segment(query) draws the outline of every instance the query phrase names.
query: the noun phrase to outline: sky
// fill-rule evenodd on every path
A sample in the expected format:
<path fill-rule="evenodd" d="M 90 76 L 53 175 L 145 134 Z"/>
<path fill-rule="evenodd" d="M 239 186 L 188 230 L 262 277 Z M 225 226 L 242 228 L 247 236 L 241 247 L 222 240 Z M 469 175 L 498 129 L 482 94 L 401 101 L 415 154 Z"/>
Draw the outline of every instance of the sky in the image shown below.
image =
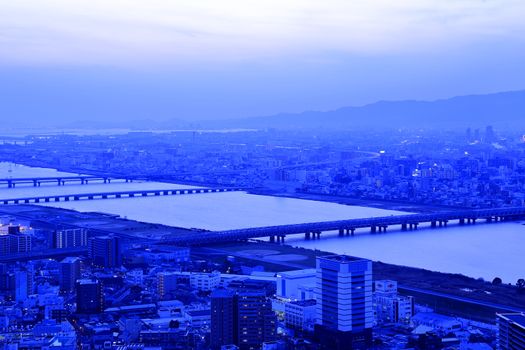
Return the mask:
<path fill-rule="evenodd" d="M 188 120 L 239 118 L 309 110 L 330 110 L 345 106 L 361 105 L 377 101 L 410 99 L 431 100 L 461 95 L 489 93 L 525 89 L 525 73 L 525 0 L 223 0 L 0 0 L 0 121 L 7 123 L 67 123 L 82 120 L 124 122 L 132 120 Z"/>

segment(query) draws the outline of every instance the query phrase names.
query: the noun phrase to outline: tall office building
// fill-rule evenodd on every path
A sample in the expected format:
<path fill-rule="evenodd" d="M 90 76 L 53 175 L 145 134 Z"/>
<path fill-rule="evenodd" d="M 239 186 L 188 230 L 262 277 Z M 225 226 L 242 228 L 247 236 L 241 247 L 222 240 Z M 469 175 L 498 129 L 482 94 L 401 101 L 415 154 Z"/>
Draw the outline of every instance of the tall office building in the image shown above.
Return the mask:
<path fill-rule="evenodd" d="M 497 315 L 498 334 L 497 335 L 497 348 L 500 350 L 512 350 L 525 349 L 525 313 L 502 313 Z"/>
<path fill-rule="evenodd" d="M 236 344 L 240 350 L 252 350 L 261 349 L 263 343 L 276 340 L 276 333 L 277 319 L 275 314 L 272 309 L 271 301 L 266 294 L 264 290 L 240 289 L 236 291 L 232 290 L 219 289 L 212 292 L 212 310 L 211 329 L 212 349 L 219 349 L 225 345 Z"/>
<path fill-rule="evenodd" d="M 76 282 L 80 277 L 80 259 L 76 257 L 65 257 L 60 263 L 60 274 L 59 276 L 60 288 L 62 291 L 69 292 L 74 291 Z"/>
<path fill-rule="evenodd" d="M 94 237 L 89 240 L 89 246 L 88 253 L 93 265 L 100 267 L 109 268 L 120 267 L 122 263 L 121 254 L 121 245 L 119 237 L 107 236 L 100 236 L 98 237 Z"/>
<path fill-rule="evenodd" d="M 372 261 L 344 255 L 331 255 L 317 258 L 316 295 L 317 302 L 315 331 L 322 349 L 369 349 L 372 339 L 372 330 L 374 319 L 372 296 Z"/>
<path fill-rule="evenodd" d="M 219 349 L 224 345 L 235 344 L 236 342 L 234 331 L 236 323 L 236 317 L 234 304 L 235 300 L 235 291 L 228 289 L 220 288 L 213 291 L 211 295 L 211 348 L 214 350 Z"/>
<path fill-rule="evenodd" d="M 102 286 L 99 280 L 93 279 L 81 279 L 76 281 L 76 288 L 77 296 L 76 300 L 77 304 L 77 313 L 88 314 L 99 313 L 103 311 L 104 304 L 104 300 L 102 290 Z"/>

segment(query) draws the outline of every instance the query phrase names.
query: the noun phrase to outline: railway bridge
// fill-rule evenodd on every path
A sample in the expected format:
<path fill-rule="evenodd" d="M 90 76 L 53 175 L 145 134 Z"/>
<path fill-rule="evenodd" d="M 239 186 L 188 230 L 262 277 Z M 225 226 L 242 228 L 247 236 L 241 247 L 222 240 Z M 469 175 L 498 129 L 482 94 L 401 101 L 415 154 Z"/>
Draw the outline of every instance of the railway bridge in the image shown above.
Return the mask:
<path fill-rule="evenodd" d="M 171 189 L 149 190 L 138 190 L 128 191 L 108 192 L 88 193 L 66 194 L 42 196 L 37 196 L 17 198 L 10 198 L 0 199 L 0 205 L 45 203 L 54 202 L 77 201 L 84 200 L 107 199 L 114 199 L 140 197 L 157 196 L 182 195 L 212 193 L 223 192 L 242 191 L 246 189 L 234 187 L 224 187 L 222 188 L 179 188 Z"/>
<path fill-rule="evenodd" d="M 357 229 L 369 229 L 370 233 L 386 232 L 389 227 L 396 226 L 404 230 L 417 230 L 421 224 L 430 224 L 430 228 L 445 228 L 450 222 L 455 221 L 460 225 L 467 225 L 482 221 L 489 223 L 494 223 L 514 220 L 525 219 L 525 207 L 510 207 L 504 208 L 461 210 L 446 212 L 399 215 L 331 221 L 260 227 L 219 231 L 191 233 L 169 237 L 162 243 L 182 245 L 198 245 L 268 237 L 273 242 L 284 242 L 286 236 L 293 235 L 304 235 L 305 240 L 314 239 L 320 239 L 323 232 L 336 231 L 342 236 L 353 236 Z"/>

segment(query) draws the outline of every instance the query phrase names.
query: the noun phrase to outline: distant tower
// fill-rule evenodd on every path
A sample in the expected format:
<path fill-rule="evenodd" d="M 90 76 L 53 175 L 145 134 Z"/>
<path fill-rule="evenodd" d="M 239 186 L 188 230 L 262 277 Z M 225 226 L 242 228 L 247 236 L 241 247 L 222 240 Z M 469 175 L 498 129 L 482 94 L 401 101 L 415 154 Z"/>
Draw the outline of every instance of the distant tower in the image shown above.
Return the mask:
<path fill-rule="evenodd" d="M 474 140 L 472 141 L 478 141 L 479 143 L 480 139 L 480 133 L 479 129 L 475 129 L 474 132 Z"/>
<path fill-rule="evenodd" d="M 348 349 L 370 349 L 372 338 L 372 328 L 374 320 L 372 281 L 372 261 L 344 255 L 331 255 L 317 258 L 316 292 L 317 296 L 316 323 L 316 333 L 320 341 L 321 349 L 339 350 Z"/>
<path fill-rule="evenodd" d="M 121 245 L 119 237 L 105 236 L 100 236 L 98 237 L 94 237 L 89 240 L 89 246 L 88 253 L 93 265 L 100 267 L 107 268 L 111 268 L 120 267 L 122 263 L 121 254 Z"/>
<path fill-rule="evenodd" d="M 468 129 L 467 127 L 466 134 L 466 142 L 470 143 L 471 141 L 472 143 L 472 131 L 470 127 Z"/>
<path fill-rule="evenodd" d="M 488 125 L 490 126 L 487 126 L 485 132 L 484 143 L 492 143 L 496 141 L 496 136 L 492 126 Z"/>

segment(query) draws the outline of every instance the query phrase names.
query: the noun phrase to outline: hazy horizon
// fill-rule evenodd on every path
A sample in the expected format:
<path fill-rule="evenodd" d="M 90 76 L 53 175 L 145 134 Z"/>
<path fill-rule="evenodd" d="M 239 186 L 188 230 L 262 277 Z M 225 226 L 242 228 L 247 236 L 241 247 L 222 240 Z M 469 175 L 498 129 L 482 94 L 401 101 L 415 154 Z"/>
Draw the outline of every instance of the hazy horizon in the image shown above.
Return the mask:
<path fill-rule="evenodd" d="M 331 1 L 320 4 L 314 1 L 267 2 L 245 1 L 202 2 L 198 3 L 133 0 L 125 3 L 81 0 L 27 1 L 0 2 L 0 113 L 2 120 L 19 124 L 40 122 L 62 124 L 83 120 L 121 122 L 136 120 L 163 121 L 173 119 L 188 121 L 231 119 L 310 111 L 325 111 L 347 106 L 359 106 L 383 100 L 433 100 L 467 95 L 519 90 L 524 88 L 525 72 L 521 67 L 525 57 L 525 25 L 519 15 L 525 12 L 525 3 L 513 0 L 493 1 L 464 0 L 446 4 L 435 0 L 392 2 Z"/>

